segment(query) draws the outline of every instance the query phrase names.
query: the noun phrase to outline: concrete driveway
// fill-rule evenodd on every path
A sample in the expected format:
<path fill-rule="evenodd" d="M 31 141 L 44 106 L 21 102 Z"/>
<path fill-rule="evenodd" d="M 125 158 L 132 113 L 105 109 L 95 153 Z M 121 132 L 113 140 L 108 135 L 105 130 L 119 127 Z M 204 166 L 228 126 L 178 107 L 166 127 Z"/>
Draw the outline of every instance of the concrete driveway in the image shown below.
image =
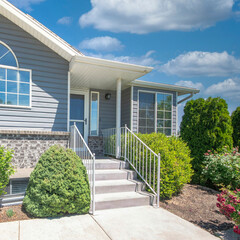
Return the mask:
<path fill-rule="evenodd" d="M 126 208 L 122 209 L 106 210 L 97 212 L 95 216 L 85 215 L 67 217 L 51 219 L 43 219 L 29 220 L 0 224 L 0 240 L 83 240 L 159 240 L 214 240 L 219 239 L 198 227 L 161 208 L 157 209 L 150 206 L 145 206 L 143 207 Z"/>

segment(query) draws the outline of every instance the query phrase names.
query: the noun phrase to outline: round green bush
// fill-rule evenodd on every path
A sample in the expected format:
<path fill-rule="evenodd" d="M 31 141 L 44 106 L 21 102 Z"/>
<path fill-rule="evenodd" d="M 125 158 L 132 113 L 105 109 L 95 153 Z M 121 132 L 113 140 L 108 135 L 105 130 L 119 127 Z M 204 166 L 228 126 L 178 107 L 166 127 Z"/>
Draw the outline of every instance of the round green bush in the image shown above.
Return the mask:
<path fill-rule="evenodd" d="M 188 145 L 191 151 L 191 156 L 193 159 L 192 165 L 194 170 L 193 182 L 203 184 L 202 179 L 202 171 L 204 167 L 203 160 L 204 162 L 204 154 L 209 150 L 221 152 L 227 145 L 229 150 L 233 147 L 232 135 L 232 131 L 231 118 L 228 111 L 228 106 L 225 100 L 220 98 L 212 98 L 210 97 L 206 100 L 201 98 L 194 100 L 188 101 L 184 109 L 184 115 L 181 124 L 180 129 L 180 133 L 182 138 Z"/>
<path fill-rule="evenodd" d="M 81 160 L 71 149 L 66 149 L 60 146 L 54 145 L 47 150 L 40 158 L 34 170 L 31 175 L 25 197 L 23 201 L 23 206 L 29 214 L 35 217 L 51 217 L 66 214 L 75 214 L 73 213 L 83 214 L 88 212 L 90 207 L 90 189 L 86 169 Z"/>
<path fill-rule="evenodd" d="M 234 146 L 237 147 L 237 146 L 240 147 L 240 107 L 236 107 L 238 108 L 232 113 L 231 119 L 232 118 L 233 134 L 233 138 Z"/>
<path fill-rule="evenodd" d="M 138 137 L 146 144 L 156 153 L 160 153 L 161 159 L 161 169 L 160 196 L 164 198 L 171 198 L 175 194 L 179 193 L 184 185 L 190 182 L 193 172 L 191 164 L 192 160 L 190 156 L 190 151 L 186 143 L 183 142 L 181 138 L 173 137 L 167 137 L 166 135 L 159 133 L 153 133 L 151 134 L 138 134 Z M 151 157 L 151 172 L 153 173 L 154 170 L 153 157 Z M 157 185 L 157 170 L 156 172 L 155 183 L 155 188 Z M 148 169 L 150 165 L 150 156 L 148 156 Z M 155 165 L 155 171 L 157 168 L 157 159 Z M 153 183 L 153 178 L 151 182 Z"/>

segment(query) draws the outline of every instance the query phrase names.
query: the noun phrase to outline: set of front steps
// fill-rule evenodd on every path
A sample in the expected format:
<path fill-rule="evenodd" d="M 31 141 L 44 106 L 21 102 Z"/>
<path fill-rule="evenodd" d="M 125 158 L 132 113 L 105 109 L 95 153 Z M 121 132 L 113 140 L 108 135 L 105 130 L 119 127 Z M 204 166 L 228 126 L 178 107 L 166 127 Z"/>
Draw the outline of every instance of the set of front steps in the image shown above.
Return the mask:
<path fill-rule="evenodd" d="M 96 159 L 95 184 L 96 188 L 95 189 L 96 194 L 95 197 L 95 206 L 96 210 L 100 210 L 107 209 L 128 207 L 148 205 L 153 203 L 154 197 L 150 194 L 144 191 L 146 185 L 137 180 L 137 174 L 133 171 L 127 169 L 128 165 L 123 161 L 107 158 L 109 159 Z"/>
<path fill-rule="evenodd" d="M 95 209 L 98 210 L 128 207 L 148 205 L 154 203 L 154 196 L 144 191 L 145 189 L 145 184 L 137 180 L 137 175 L 134 171 L 128 170 L 128 164 L 123 161 L 107 158 L 108 159 L 101 158 L 103 159 L 96 159 L 95 184 Z M 25 194 L 17 194 L 15 195 L 8 195 L 3 197 L 0 201 L 0 207 L 6 206 L 17 205 L 21 204 Z"/>

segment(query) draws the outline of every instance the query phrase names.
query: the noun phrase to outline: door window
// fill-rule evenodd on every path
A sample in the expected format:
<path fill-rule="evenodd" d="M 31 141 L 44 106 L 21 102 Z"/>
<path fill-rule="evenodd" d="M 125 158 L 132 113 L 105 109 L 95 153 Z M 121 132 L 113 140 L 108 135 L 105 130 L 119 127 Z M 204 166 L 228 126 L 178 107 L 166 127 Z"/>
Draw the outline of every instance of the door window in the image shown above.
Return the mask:
<path fill-rule="evenodd" d="M 70 126 L 74 125 L 74 121 L 76 124 L 76 125 L 78 128 L 83 137 L 84 137 L 84 104 L 84 95 L 71 94 L 70 97 Z"/>

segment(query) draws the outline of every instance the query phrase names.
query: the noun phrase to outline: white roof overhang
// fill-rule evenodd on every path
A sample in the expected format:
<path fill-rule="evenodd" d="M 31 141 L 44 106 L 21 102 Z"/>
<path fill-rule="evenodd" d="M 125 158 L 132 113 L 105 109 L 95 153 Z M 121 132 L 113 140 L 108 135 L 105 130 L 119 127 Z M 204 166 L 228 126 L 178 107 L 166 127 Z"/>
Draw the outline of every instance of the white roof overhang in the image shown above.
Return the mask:
<path fill-rule="evenodd" d="M 178 96 L 181 96 L 187 94 L 195 94 L 200 92 L 200 90 L 193 88 L 184 87 L 176 85 L 165 84 L 159 83 L 149 82 L 140 80 L 136 80 L 132 82 L 131 85 L 135 86 L 151 88 L 166 90 L 171 91 L 177 92 Z"/>
<path fill-rule="evenodd" d="M 122 89 L 128 87 L 131 82 L 137 78 L 141 77 L 150 72 L 154 68 L 124 63 L 96 58 L 84 56 L 75 56 L 70 63 L 71 88 L 77 89 L 86 88 L 90 88 L 106 90 L 116 90 L 116 80 L 121 78 L 122 82 Z"/>
<path fill-rule="evenodd" d="M 54 51 L 69 62 L 72 58 L 74 56 L 78 55 L 83 56 L 83 54 L 74 48 L 62 39 L 47 28 L 43 25 L 30 16 L 24 13 L 7 1 L 5 0 L 0 0 L 0 14 L 2 15 L 14 23 L 44 44 Z"/>

